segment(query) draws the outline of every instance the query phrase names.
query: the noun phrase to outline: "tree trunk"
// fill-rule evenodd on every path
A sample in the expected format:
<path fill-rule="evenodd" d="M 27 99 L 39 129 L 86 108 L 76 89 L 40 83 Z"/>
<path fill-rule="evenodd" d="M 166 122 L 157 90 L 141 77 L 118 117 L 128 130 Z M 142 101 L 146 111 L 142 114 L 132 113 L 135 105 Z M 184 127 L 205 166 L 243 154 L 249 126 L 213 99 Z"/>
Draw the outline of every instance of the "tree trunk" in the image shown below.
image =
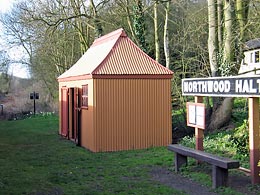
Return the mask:
<path fill-rule="evenodd" d="M 248 19 L 249 6 L 250 0 L 236 0 L 236 18 L 238 22 L 239 28 L 239 35 L 238 42 L 237 44 L 239 49 L 237 55 L 237 61 L 236 59 L 237 65 L 240 65 L 241 61 L 243 58 L 243 46 L 245 39 L 244 41 L 246 30 L 246 26 Z M 237 71 L 239 68 L 240 67 L 237 67 Z"/>
<path fill-rule="evenodd" d="M 93 0 L 90 0 L 90 7 L 93 13 L 94 22 L 95 30 L 95 37 L 97 38 L 103 35 L 103 29 L 100 21 L 98 17 L 97 10 L 96 8 Z"/>
<path fill-rule="evenodd" d="M 217 21 L 218 30 L 217 28 L 218 34 L 218 51 L 221 51 L 223 46 L 223 25 L 222 27 L 223 19 L 223 0 L 217 0 L 217 19 L 218 23 Z"/>
<path fill-rule="evenodd" d="M 246 25 L 248 18 L 249 6 L 250 0 L 236 0 L 236 15 L 239 26 L 239 40 L 243 42 L 244 40 L 245 35 Z"/>
<path fill-rule="evenodd" d="M 208 0 L 208 21 L 209 27 L 208 44 L 209 58 L 211 70 L 211 76 L 213 77 L 217 76 L 218 69 L 217 58 L 217 51 L 218 45 L 217 47 L 218 42 L 217 39 L 217 29 L 216 10 L 217 12 L 216 5 L 216 1 L 214 0 Z"/>
<path fill-rule="evenodd" d="M 165 55 L 166 67 L 169 68 L 170 68 L 170 57 L 169 42 L 169 37 L 168 33 L 169 35 L 168 28 L 168 23 L 170 8 L 170 2 L 169 0 L 166 4 L 165 11 L 165 17 L 164 32 L 164 51 Z"/>
<path fill-rule="evenodd" d="M 223 55 L 220 55 L 220 61 L 223 64 L 218 64 L 227 69 L 231 69 L 223 75 L 223 71 L 221 76 L 230 76 L 232 73 L 232 65 L 239 60 L 239 54 L 235 52 L 235 44 L 236 39 L 235 30 L 239 31 L 239 42 L 243 42 L 245 35 L 245 28 L 248 18 L 248 14 L 249 0 L 245 1 L 240 0 L 236 0 L 236 7 L 235 7 L 235 1 L 233 0 L 224 0 L 224 23 L 223 34 L 222 31 L 222 17 L 221 19 L 222 12 L 221 10 L 222 4 L 220 0 L 218 0 L 218 35 L 219 51 L 222 51 L 222 46 L 223 48 Z M 211 131 L 214 130 L 219 129 L 229 122 L 231 117 L 234 98 L 226 98 L 224 99 L 220 98 L 215 98 L 219 101 L 213 101 L 213 111 L 210 120 L 210 122 L 207 127 L 207 130 Z M 208 40 L 214 41 L 214 29 L 212 26 L 214 23 L 214 18 L 211 18 L 213 14 L 213 10 L 210 9 L 211 5 L 215 2 L 213 0 L 209 0 L 209 32 L 209 36 L 212 36 Z M 234 13 L 235 8 L 238 21 L 237 25 L 235 25 L 235 17 Z M 213 50 L 210 47 L 213 43 L 209 44 L 209 52 Z M 210 66 L 213 67 L 213 72 L 215 71 L 214 66 Z M 223 40 L 223 47 L 222 45 L 222 39 Z"/>
<path fill-rule="evenodd" d="M 158 63 L 160 60 L 160 45 L 159 41 L 158 26 L 158 12 L 157 14 L 158 10 L 158 1 L 156 0 L 154 4 L 154 30 L 155 46 L 155 59 Z"/>
<path fill-rule="evenodd" d="M 225 63 L 224 66 L 229 66 L 233 60 L 233 49 L 232 44 L 233 46 L 232 38 L 233 40 L 232 27 L 234 18 L 232 14 L 232 4 L 229 0 L 225 0 L 224 17 L 225 17 L 224 26 L 224 30 L 225 34 L 223 40 L 222 37 L 222 26 L 218 26 L 222 24 L 222 17 L 221 19 L 222 11 L 222 6 L 220 1 L 212 0 L 208 0 L 208 10 L 209 30 L 209 34 L 208 45 L 210 61 L 212 76 L 217 76 L 218 72 L 219 66 L 223 66 L 223 64 L 219 64 L 219 62 Z M 227 124 L 230 120 L 232 112 L 233 102 L 233 98 L 224 98 L 226 99 L 218 98 L 213 98 L 213 105 L 212 114 L 210 118 L 210 121 L 207 127 L 207 131 L 213 131 L 222 127 Z M 217 55 L 222 53 L 222 40 L 224 41 L 223 55 Z"/>
<path fill-rule="evenodd" d="M 224 41 L 224 59 L 224 63 L 229 64 L 232 62 L 233 62 L 234 56 L 234 50 L 233 43 L 234 45 L 233 30 L 233 24 L 234 18 L 233 16 L 234 4 L 233 0 L 225 0 L 224 9 L 224 18 L 225 16 L 224 25 L 225 34 Z"/>
<path fill-rule="evenodd" d="M 137 44 L 138 42 L 138 40 L 134 31 L 133 20 L 131 12 L 130 14 L 130 10 L 129 8 L 130 4 L 129 0 L 126 0 L 126 3 L 125 10 L 127 14 L 127 20 L 128 26 L 130 30 L 132 37 Z"/>
<path fill-rule="evenodd" d="M 81 55 L 82 55 L 86 52 L 87 48 L 88 48 L 86 43 L 85 38 L 86 37 L 84 33 L 83 28 L 84 25 L 80 17 L 79 18 L 75 18 L 74 24 L 77 30 L 78 38 L 79 38 L 80 46 Z M 71 6 L 75 15 L 76 16 L 82 15 L 81 14 L 81 9 L 79 0 L 75 1 L 76 0 L 70 0 Z"/>
<path fill-rule="evenodd" d="M 218 129 L 229 123 L 231 118 L 233 104 L 234 98 L 225 98 L 221 103 L 216 110 L 212 112 L 211 119 L 209 124 L 207 128 L 208 131 L 213 131 Z"/>
<path fill-rule="evenodd" d="M 140 0 L 136 0 L 136 1 L 133 7 L 133 15 L 134 31 L 138 41 L 137 43 L 140 48 L 145 52 L 148 52 L 147 45 L 146 46 L 145 29 L 145 23 L 144 14 L 143 5 L 143 1 Z"/>

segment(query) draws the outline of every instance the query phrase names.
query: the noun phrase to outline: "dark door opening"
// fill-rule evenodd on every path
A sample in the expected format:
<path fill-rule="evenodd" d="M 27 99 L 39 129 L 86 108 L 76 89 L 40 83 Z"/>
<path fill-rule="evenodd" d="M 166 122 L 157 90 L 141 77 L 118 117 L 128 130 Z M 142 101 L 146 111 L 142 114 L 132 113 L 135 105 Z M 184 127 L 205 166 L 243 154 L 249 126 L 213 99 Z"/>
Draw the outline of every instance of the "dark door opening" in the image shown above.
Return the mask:
<path fill-rule="evenodd" d="M 69 130 L 70 134 L 69 138 L 75 142 L 76 144 L 80 146 L 80 133 L 81 123 L 80 118 L 81 120 L 80 100 L 80 94 L 81 90 L 78 88 L 70 88 L 69 91 Z"/>

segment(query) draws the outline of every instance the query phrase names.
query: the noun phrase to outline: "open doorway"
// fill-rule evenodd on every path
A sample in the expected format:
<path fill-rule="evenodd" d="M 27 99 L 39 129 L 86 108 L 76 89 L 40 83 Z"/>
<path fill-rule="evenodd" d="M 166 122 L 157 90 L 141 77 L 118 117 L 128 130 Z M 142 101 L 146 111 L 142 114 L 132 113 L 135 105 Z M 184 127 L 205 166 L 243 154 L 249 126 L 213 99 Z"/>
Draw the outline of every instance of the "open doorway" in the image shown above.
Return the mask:
<path fill-rule="evenodd" d="M 80 119 L 81 121 L 80 98 L 81 97 L 80 94 L 81 90 L 78 88 L 69 88 L 69 134 L 68 138 L 71 140 L 73 140 L 76 144 L 80 146 L 81 125 Z"/>

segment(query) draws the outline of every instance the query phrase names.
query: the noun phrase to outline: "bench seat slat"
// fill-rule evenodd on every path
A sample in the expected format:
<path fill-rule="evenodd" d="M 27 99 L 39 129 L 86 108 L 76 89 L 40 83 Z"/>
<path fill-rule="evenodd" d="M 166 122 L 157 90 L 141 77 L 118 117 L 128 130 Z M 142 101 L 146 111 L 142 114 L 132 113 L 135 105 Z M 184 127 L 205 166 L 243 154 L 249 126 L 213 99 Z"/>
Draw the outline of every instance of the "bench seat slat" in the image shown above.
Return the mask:
<path fill-rule="evenodd" d="M 190 148 L 176 144 L 172 144 L 168 146 L 168 150 L 170 150 L 183 155 L 186 156 L 194 158 L 200 161 L 204 161 L 210 164 L 217 165 L 215 166 L 221 167 L 226 169 L 237 168 L 239 167 L 239 163 L 238 161 L 222 157 L 219 157 L 212 154 Z"/>

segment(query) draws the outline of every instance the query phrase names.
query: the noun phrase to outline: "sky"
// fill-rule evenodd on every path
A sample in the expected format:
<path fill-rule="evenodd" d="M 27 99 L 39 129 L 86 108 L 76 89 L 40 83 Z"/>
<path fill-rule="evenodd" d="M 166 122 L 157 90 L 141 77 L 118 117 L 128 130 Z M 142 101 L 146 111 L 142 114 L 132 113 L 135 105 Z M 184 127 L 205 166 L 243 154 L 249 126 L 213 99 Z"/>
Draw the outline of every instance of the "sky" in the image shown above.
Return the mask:
<path fill-rule="evenodd" d="M 21 64 L 17 64 L 17 63 L 15 64 L 11 64 L 9 68 L 9 74 L 13 74 L 15 76 L 23 78 L 29 78 L 30 76 L 30 75 L 26 66 Z M 16 0 L 0 0 L 0 13 L 6 13 L 10 11 L 14 2 L 18 1 Z M 20 59 L 18 58 L 21 57 L 22 53 L 22 49 L 18 47 L 14 47 L 16 48 L 9 49 L 8 52 L 9 56 L 14 60 Z M 3 36 L 0 36 L 0 47 L 8 48 L 8 45 L 6 45 L 7 43 L 6 44 L 2 38 L 1 37 Z M 0 34 L 2 35 L 4 32 L 0 22 Z M 1 51 L 4 48 L 0 48 Z"/>
<path fill-rule="evenodd" d="M 15 0 L 0 0 L 0 10 L 1 12 L 5 12 L 9 10 L 10 9 L 12 4 Z"/>

